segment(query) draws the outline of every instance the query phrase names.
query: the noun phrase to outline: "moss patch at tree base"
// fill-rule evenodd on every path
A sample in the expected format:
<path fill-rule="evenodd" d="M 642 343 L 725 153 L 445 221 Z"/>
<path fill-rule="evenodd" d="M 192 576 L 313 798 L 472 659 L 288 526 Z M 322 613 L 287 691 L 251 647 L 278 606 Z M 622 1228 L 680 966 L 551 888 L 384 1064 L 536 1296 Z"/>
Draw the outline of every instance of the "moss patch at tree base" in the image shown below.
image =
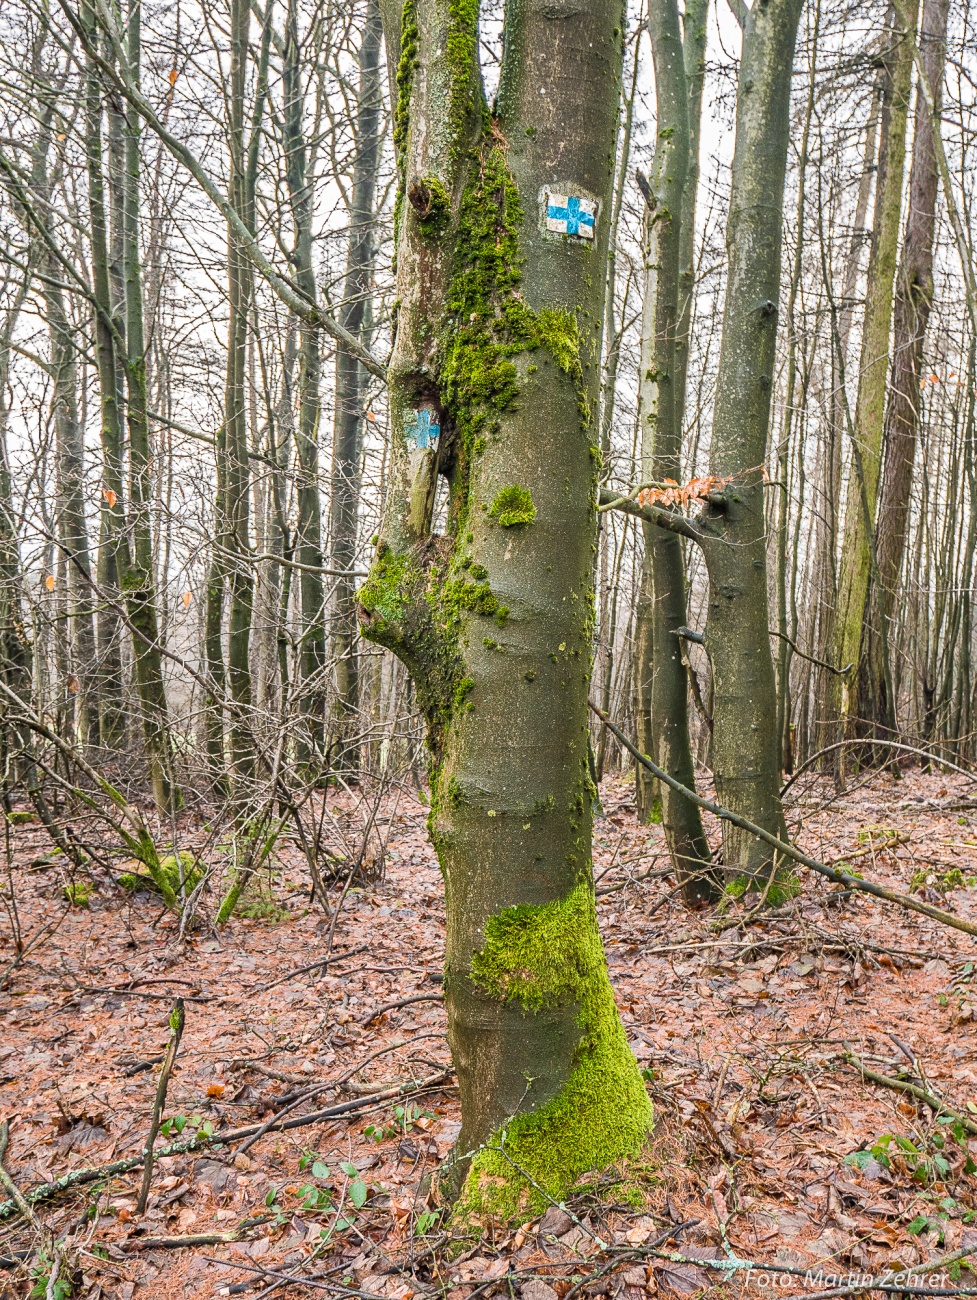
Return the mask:
<path fill-rule="evenodd" d="M 559 1093 L 539 1108 L 514 1115 L 473 1158 L 455 1213 L 463 1218 L 487 1214 L 506 1218 L 524 1209 L 538 1210 L 563 1199 L 580 1176 L 642 1153 L 652 1127 L 652 1107 L 617 1012 L 596 920 L 593 891 L 589 881 L 582 881 L 565 899 L 538 907 L 522 906 L 507 909 L 487 922 L 484 948 L 472 958 L 472 980 L 501 1001 L 518 1001 L 527 1015 L 537 1014 L 544 1006 L 577 1005 L 580 1034 L 570 1074 Z"/>

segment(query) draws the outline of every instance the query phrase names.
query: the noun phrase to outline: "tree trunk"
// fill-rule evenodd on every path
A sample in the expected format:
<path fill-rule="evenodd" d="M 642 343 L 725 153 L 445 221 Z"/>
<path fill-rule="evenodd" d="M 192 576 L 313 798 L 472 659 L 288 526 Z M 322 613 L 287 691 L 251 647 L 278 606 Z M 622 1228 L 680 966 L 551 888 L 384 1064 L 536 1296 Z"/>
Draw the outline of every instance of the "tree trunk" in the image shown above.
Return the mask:
<path fill-rule="evenodd" d="M 790 75 L 801 0 L 770 0 L 752 7 L 745 18 L 727 239 L 729 261 L 713 424 L 711 473 L 728 482 L 719 501 L 704 508 L 703 523 L 714 535 L 703 545 L 710 583 L 705 642 L 713 670 L 713 763 L 718 801 L 781 837 L 784 833 L 776 728 L 777 700 L 769 636 L 763 470 L 767 453 L 780 283 L 783 195 L 790 122 Z M 754 837 L 724 822 L 724 864 L 729 873 L 747 879 L 768 879 L 772 868 L 770 848 Z M 774 884 L 766 896 L 775 902 L 780 888 Z"/>
<path fill-rule="evenodd" d="M 298 571 L 301 620 L 299 665 L 301 682 L 299 703 L 302 720 L 296 744 L 297 760 L 306 769 L 323 753 L 324 727 L 326 646 L 318 446 L 320 411 L 321 347 L 320 330 L 314 322 L 304 319 L 299 325 L 298 422 L 296 432 L 297 561 L 305 567 Z M 317 301 L 313 253 L 314 187 L 308 173 L 296 0 L 290 0 L 286 19 L 283 71 L 286 172 L 294 231 L 293 263 L 296 282 L 310 301 Z"/>
<path fill-rule="evenodd" d="M 152 499 L 151 458 L 148 423 L 142 277 L 139 244 L 140 193 L 140 128 L 138 114 L 128 105 L 124 127 L 125 155 L 123 233 L 123 260 L 126 320 L 125 339 L 126 410 L 129 441 L 129 523 L 132 542 L 131 560 L 124 578 L 126 605 L 132 632 L 135 673 L 154 798 L 160 812 L 172 812 L 181 805 L 180 793 L 174 777 L 173 752 L 160 646 L 150 505 Z M 141 54 L 141 0 L 132 0 L 127 27 L 129 74 L 135 84 L 139 83 Z"/>
<path fill-rule="evenodd" d="M 874 618 L 892 623 L 904 554 L 920 418 L 921 371 L 925 338 L 933 297 L 933 252 L 939 179 L 933 139 L 932 114 L 922 94 L 917 90 L 907 218 L 895 295 L 892 382 L 886 421 L 884 473 L 877 532 L 880 586 L 874 593 Z M 878 630 L 866 619 L 865 677 L 861 685 L 861 714 L 888 735 L 895 729 L 895 701 L 888 698 Z M 927 80 L 933 92 L 937 114 L 940 108 L 946 57 L 947 0 L 924 0 L 920 37 L 920 50 Z"/>
<path fill-rule="evenodd" d="M 123 433 L 118 384 L 120 342 L 114 322 L 102 156 L 102 114 L 100 73 L 93 60 L 89 60 L 86 76 L 86 146 L 96 350 L 100 403 L 100 428 L 103 465 L 100 506 L 100 531 L 96 579 L 103 594 L 117 600 L 121 592 L 121 579 L 128 566 L 128 546 L 125 528 L 123 474 Z M 100 738 L 103 747 L 117 746 L 124 736 L 126 717 L 124 702 L 118 611 L 101 600 L 97 623 L 99 680 Z M 94 8 L 86 2 L 80 13 L 92 47 L 98 43 L 98 26 Z"/>
<path fill-rule="evenodd" d="M 249 652 L 254 583 L 250 557 L 250 477 L 247 410 L 247 337 L 253 289 L 253 268 L 234 229 L 228 227 L 228 295 L 229 311 L 225 381 L 224 418 L 217 445 L 217 482 L 215 544 L 208 585 L 205 641 L 209 676 L 213 691 L 208 712 L 208 752 L 217 784 L 224 787 L 223 710 L 226 685 L 230 710 L 230 767 L 235 796 L 242 801 L 253 769 L 254 747 L 250 718 L 252 689 Z M 245 137 L 245 107 L 250 9 L 247 0 L 231 0 L 231 62 L 228 101 L 228 142 L 230 158 L 229 201 L 249 232 L 254 233 L 257 156 L 260 120 L 263 110 L 270 30 L 266 21 L 250 142 Z M 229 595 L 226 677 L 223 644 L 225 582 Z"/>
<path fill-rule="evenodd" d="M 871 252 L 869 261 L 852 450 L 852 469 L 849 480 L 839 581 L 836 664 L 856 664 L 842 688 L 843 729 L 852 734 L 858 713 L 857 686 L 862 649 L 864 613 L 872 564 L 872 533 L 875 523 L 882 450 L 884 408 L 888 375 L 893 295 L 901 217 L 909 101 L 918 0 L 907 0 L 906 15 L 912 27 L 906 40 L 900 33 L 894 11 L 890 11 L 891 50 L 886 54 L 879 162 Z"/>
<path fill-rule="evenodd" d="M 381 88 L 379 67 L 381 28 L 378 0 L 369 0 L 360 51 L 360 77 L 356 121 L 356 152 L 353 169 L 345 281 L 338 321 L 354 336 L 361 339 L 366 321 L 375 246 L 375 202 L 382 143 L 380 128 Z M 360 363 L 339 346 L 336 352 L 335 406 L 330 510 L 331 566 L 340 575 L 347 575 L 355 567 L 361 462 L 364 376 Z M 352 576 L 337 576 L 330 638 L 337 673 L 337 708 L 334 764 L 341 770 L 354 773 L 359 769 L 359 745 L 355 738 L 360 729 L 355 580 Z"/>
<path fill-rule="evenodd" d="M 640 369 L 640 399 L 642 442 L 642 481 L 681 480 L 682 406 L 676 387 L 676 338 L 680 323 L 681 230 L 688 180 L 690 149 L 689 98 L 676 0 L 652 0 L 648 19 L 654 54 L 658 133 L 652 178 L 645 214 L 645 282 Z M 688 682 L 679 630 L 688 623 L 682 542 L 679 536 L 644 521 L 644 554 L 637 634 L 637 701 L 639 746 L 666 771 L 694 789 L 695 775 L 688 728 Z M 665 785 L 653 792 L 660 807 L 670 854 L 687 905 L 696 906 L 715 897 L 718 890 L 708 870 L 711 858 L 698 807 Z M 639 811 L 649 815 L 648 782 L 638 784 Z"/>
<path fill-rule="evenodd" d="M 409 667 L 428 723 L 432 786 L 430 828 L 446 880 L 447 944 L 444 981 L 451 1046 L 463 1104 L 456 1173 L 464 1209 L 513 1213 L 518 1205 L 563 1197 L 578 1174 L 640 1151 L 651 1124 L 651 1108 L 617 1014 L 596 922 L 592 876 L 587 697 L 591 672 L 596 431 L 590 414 L 599 385 L 609 199 L 622 58 L 624 6 L 612 0 L 585 5 L 538 0 L 509 5 L 496 118 L 486 112 L 478 62 L 477 5 L 445 0 L 409 0 L 404 12 L 395 131 L 401 180 L 397 235 L 399 315 L 389 378 L 394 434 L 388 505 L 371 575 L 359 596 L 364 634 L 394 650 Z M 438 473 L 449 479 L 448 536 L 429 533 Z"/>

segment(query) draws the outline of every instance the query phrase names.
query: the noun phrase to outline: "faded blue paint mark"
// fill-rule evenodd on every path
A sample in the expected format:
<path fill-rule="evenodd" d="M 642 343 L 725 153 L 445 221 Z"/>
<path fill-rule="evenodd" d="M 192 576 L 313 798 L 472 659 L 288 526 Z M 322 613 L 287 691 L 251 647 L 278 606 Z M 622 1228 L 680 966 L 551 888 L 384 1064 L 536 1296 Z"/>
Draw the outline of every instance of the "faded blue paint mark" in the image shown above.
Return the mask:
<path fill-rule="evenodd" d="M 423 408 L 405 419 L 404 431 L 409 443 L 420 449 L 435 450 L 439 441 L 440 428 L 435 415 L 429 408 Z"/>

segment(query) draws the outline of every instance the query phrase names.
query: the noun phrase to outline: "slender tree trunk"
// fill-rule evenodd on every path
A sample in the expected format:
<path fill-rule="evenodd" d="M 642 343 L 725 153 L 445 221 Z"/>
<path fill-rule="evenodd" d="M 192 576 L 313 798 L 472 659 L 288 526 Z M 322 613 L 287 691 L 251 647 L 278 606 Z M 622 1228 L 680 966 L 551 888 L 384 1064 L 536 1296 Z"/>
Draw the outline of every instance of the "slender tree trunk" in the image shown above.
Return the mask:
<path fill-rule="evenodd" d="M 797 382 L 798 323 L 796 309 L 803 268 L 805 209 L 809 141 L 816 94 L 816 67 L 821 10 L 816 3 L 810 42 L 811 54 L 810 77 L 798 165 L 798 193 L 795 222 L 795 246 L 787 308 L 788 354 L 783 426 L 780 445 L 777 450 L 776 581 L 778 645 L 776 666 L 777 688 L 777 734 L 779 771 L 784 772 L 790 762 L 790 732 L 791 710 L 790 693 L 791 639 L 788 629 L 788 574 L 789 482 Z"/>
<path fill-rule="evenodd" d="M 675 387 L 676 339 L 680 316 L 680 235 L 690 156 L 689 100 L 678 11 L 676 0 L 651 0 L 649 26 L 654 53 L 658 135 L 651 186 L 645 212 L 645 286 L 640 367 L 640 403 L 642 423 L 642 481 L 681 480 L 682 406 Z M 682 541 L 678 535 L 643 522 L 645 548 L 637 634 L 637 697 L 639 746 L 665 770 L 686 785 L 694 788 L 695 774 L 688 729 L 688 682 L 679 630 L 688 622 Z M 711 858 L 698 807 L 665 785 L 653 793 L 660 806 L 671 858 L 686 902 L 693 907 L 716 896 L 717 889 L 708 871 Z M 639 811 L 647 816 L 647 790 L 646 784 L 639 787 Z"/>
<path fill-rule="evenodd" d="M 486 117 L 478 59 L 477 8 L 443 0 L 413 0 L 405 7 L 395 132 L 402 183 L 397 235 L 399 316 L 389 378 L 394 438 L 388 504 L 374 566 L 360 596 L 363 632 L 396 652 L 410 668 L 428 725 L 432 764 L 431 832 L 447 883 L 446 1005 L 463 1112 L 456 1167 L 465 1208 L 511 1213 L 517 1205 L 563 1196 L 578 1174 L 640 1151 L 651 1122 L 649 1103 L 615 1009 L 593 907 L 587 696 L 591 676 L 594 514 L 598 453 L 592 410 L 599 382 L 608 221 L 623 40 L 623 5 L 607 0 L 581 7 L 536 0 L 508 6 L 497 118 Z M 430 535 L 436 474 L 449 481 L 448 536 Z"/>
<path fill-rule="evenodd" d="M 784 836 L 776 726 L 777 700 L 769 636 L 763 470 L 767 454 L 780 284 L 783 197 L 790 118 L 790 75 L 801 0 L 772 0 L 752 6 L 745 18 L 727 239 L 729 261 L 713 425 L 711 474 L 728 482 L 720 501 L 705 506 L 703 524 L 715 534 L 703 547 L 709 576 L 709 601 L 705 640 L 713 671 L 713 764 L 718 800 L 777 835 Z M 772 868 L 770 848 L 755 838 L 724 822 L 724 861 L 727 871 L 744 878 L 767 878 Z M 777 885 L 767 891 L 768 902 L 777 898 Z"/>
<path fill-rule="evenodd" d="M 381 152 L 380 115 L 381 106 L 380 47 L 382 33 L 378 0 L 369 0 L 360 51 L 360 75 L 356 122 L 356 152 L 353 170 L 345 282 L 338 320 L 355 337 L 362 338 L 367 312 L 375 250 L 375 200 Z M 335 406 L 330 505 L 331 567 L 341 575 L 349 574 L 356 562 L 364 390 L 364 375 L 360 363 L 340 347 L 336 352 Z M 339 576 L 336 580 L 331 636 L 337 676 L 336 752 L 333 762 L 342 770 L 353 773 L 358 770 L 359 694 L 355 583 L 353 576 Z"/>
<path fill-rule="evenodd" d="M 304 319 L 299 326 L 298 424 L 296 431 L 297 560 L 305 567 L 299 571 L 301 711 L 303 718 L 296 745 L 298 761 L 307 768 L 323 750 L 324 731 L 326 646 L 318 448 L 320 410 L 321 334 L 315 323 Z M 286 173 L 295 238 L 292 257 L 296 282 L 310 301 L 316 301 L 316 286 L 313 262 L 312 225 L 315 198 L 312 178 L 308 174 L 296 0 L 290 0 L 286 20 L 283 66 Z"/>
<path fill-rule="evenodd" d="M 248 387 L 247 340 L 253 289 L 253 268 L 232 228 L 228 228 L 228 286 L 229 308 L 225 386 L 224 418 L 217 445 L 217 484 L 215 544 L 209 579 L 205 638 L 209 677 L 213 686 L 208 723 L 208 751 L 217 783 L 223 787 L 223 700 L 226 687 L 230 706 L 230 768 L 236 797 L 243 802 L 255 759 L 251 721 L 252 687 L 250 664 L 250 639 L 254 585 L 250 556 L 250 480 L 247 391 Z M 231 171 L 229 189 L 230 202 L 249 232 L 254 233 L 256 180 L 260 120 L 263 110 L 271 24 L 266 21 L 250 142 L 247 138 L 245 105 L 250 17 L 249 0 L 231 0 L 231 62 L 228 101 L 228 141 Z M 223 643 L 225 584 L 229 598 L 226 676 Z"/>
<path fill-rule="evenodd" d="M 868 269 L 858 388 L 853 430 L 852 465 L 846 507 L 839 582 L 836 664 L 856 664 L 842 687 L 842 714 L 846 731 L 853 732 L 858 711 L 857 686 L 862 649 L 862 631 L 872 563 L 872 534 L 875 524 L 882 451 L 893 298 L 902 207 L 908 113 L 918 0 L 908 0 L 905 10 L 912 29 L 905 35 L 899 31 L 895 11 L 890 11 L 891 49 L 886 53 L 879 162 L 871 252 Z"/>
<path fill-rule="evenodd" d="M 934 147 L 931 110 L 917 89 L 914 138 L 906 225 L 895 296 L 891 397 L 886 417 L 884 474 L 877 529 L 880 588 L 875 593 L 875 618 L 892 623 L 904 553 L 920 419 L 921 372 L 926 331 L 933 299 L 933 252 L 939 179 Z M 895 701 L 888 698 L 879 632 L 866 620 L 867 645 L 863 658 L 864 678 L 861 684 L 861 715 L 871 724 L 876 724 L 888 735 L 896 728 Z M 919 49 L 939 113 L 945 67 L 948 0 L 924 0 Z"/>
<path fill-rule="evenodd" d="M 129 444 L 129 522 L 132 545 L 131 559 L 124 580 L 126 605 L 133 636 L 134 667 L 155 802 L 160 811 L 171 812 L 181 805 L 180 793 L 174 777 L 173 752 L 160 644 L 150 506 L 153 496 L 148 420 L 142 278 L 139 244 L 140 198 L 140 127 L 138 114 L 129 106 L 124 124 L 124 160 L 123 265 L 125 288 L 125 366 Z M 141 55 L 141 0 L 132 0 L 128 16 L 127 35 L 129 74 L 135 84 L 139 83 Z"/>
<path fill-rule="evenodd" d="M 818 564 L 823 577 L 816 590 L 819 603 L 818 634 L 814 655 L 830 664 L 838 652 L 838 574 L 837 557 L 840 529 L 840 499 L 842 488 L 842 448 L 845 437 L 845 416 L 838 383 L 831 383 L 831 418 L 822 476 L 822 521 L 818 530 Z M 838 317 L 838 357 L 846 371 L 855 295 L 866 232 L 864 228 L 872 186 L 877 170 L 877 137 L 885 74 L 879 71 L 865 133 L 864 160 L 857 194 L 853 226 Z M 816 675 L 816 715 L 819 721 L 816 742 L 818 748 L 826 747 L 840 738 L 839 725 L 842 703 L 842 678 L 821 668 Z M 841 751 L 835 751 L 830 760 L 835 779 L 840 783 L 842 774 Z M 819 227 L 824 225 L 819 213 Z"/>
<path fill-rule="evenodd" d="M 103 468 L 102 473 L 100 531 L 97 577 L 100 589 L 110 598 L 120 598 L 123 577 L 129 566 L 128 544 L 125 527 L 124 486 L 124 441 L 118 382 L 120 372 L 119 341 L 112 297 L 103 165 L 102 114 L 100 71 L 90 59 L 86 76 L 86 147 L 96 354 L 100 400 L 100 426 Z M 117 745 L 125 733 L 126 713 L 124 708 L 119 616 L 104 600 L 100 603 L 97 631 L 101 678 L 99 686 L 100 737 L 103 747 Z M 98 26 L 94 9 L 87 2 L 80 12 L 92 45 L 98 44 Z"/>
<path fill-rule="evenodd" d="M 27 295 L 27 283 L 23 282 L 17 291 L 0 327 L 0 679 L 27 704 L 31 703 L 33 658 L 32 647 L 24 617 L 23 573 L 12 487 L 7 437 L 9 410 L 7 406 L 10 348 L 16 324 Z M 14 728 L 12 737 L 5 726 L 2 730 L 0 755 L 6 777 L 3 786 L 3 802 L 9 807 L 9 783 L 26 769 L 30 781 L 35 768 L 30 760 L 32 737 L 28 729 L 22 725 Z M 5 750 L 14 736 L 24 756 L 11 758 Z"/>

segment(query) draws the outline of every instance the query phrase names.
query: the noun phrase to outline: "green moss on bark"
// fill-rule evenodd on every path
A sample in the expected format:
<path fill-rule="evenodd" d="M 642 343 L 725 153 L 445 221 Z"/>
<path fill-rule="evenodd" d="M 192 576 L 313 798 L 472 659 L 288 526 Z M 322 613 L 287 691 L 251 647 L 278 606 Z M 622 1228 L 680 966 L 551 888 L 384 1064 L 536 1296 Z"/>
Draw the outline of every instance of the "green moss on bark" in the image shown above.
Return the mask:
<path fill-rule="evenodd" d="M 461 203 L 452 278 L 447 295 L 439 353 L 441 397 L 457 428 L 464 467 L 494 431 L 500 416 L 515 405 L 520 387 L 515 356 L 545 348 L 560 368 L 581 387 L 580 336 L 574 312 L 550 308 L 534 313 L 520 294 L 523 261 L 518 238 L 525 219 L 519 194 L 497 136 L 487 131 Z"/>
<path fill-rule="evenodd" d="M 534 1015 L 550 1005 L 576 1006 L 580 1034 L 570 1075 L 561 1090 L 541 1108 L 513 1116 L 473 1158 L 459 1204 L 460 1213 L 510 1215 L 523 1208 L 545 1209 L 548 1197 L 561 1200 L 580 1175 L 641 1154 L 652 1126 L 652 1108 L 617 1012 L 597 924 L 592 886 L 585 879 L 563 900 L 537 907 L 523 906 L 507 909 L 487 922 L 484 947 L 472 959 L 471 976 L 476 985 L 500 1001 L 518 1001 L 526 1015 Z"/>
<path fill-rule="evenodd" d="M 496 495 L 488 512 L 490 518 L 496 519 L 501 527 L 507 528 L 532 523 L 536 517 L 536 508 L 529 490 L 518 485 L 511 485 L 504 488 Z"/>

